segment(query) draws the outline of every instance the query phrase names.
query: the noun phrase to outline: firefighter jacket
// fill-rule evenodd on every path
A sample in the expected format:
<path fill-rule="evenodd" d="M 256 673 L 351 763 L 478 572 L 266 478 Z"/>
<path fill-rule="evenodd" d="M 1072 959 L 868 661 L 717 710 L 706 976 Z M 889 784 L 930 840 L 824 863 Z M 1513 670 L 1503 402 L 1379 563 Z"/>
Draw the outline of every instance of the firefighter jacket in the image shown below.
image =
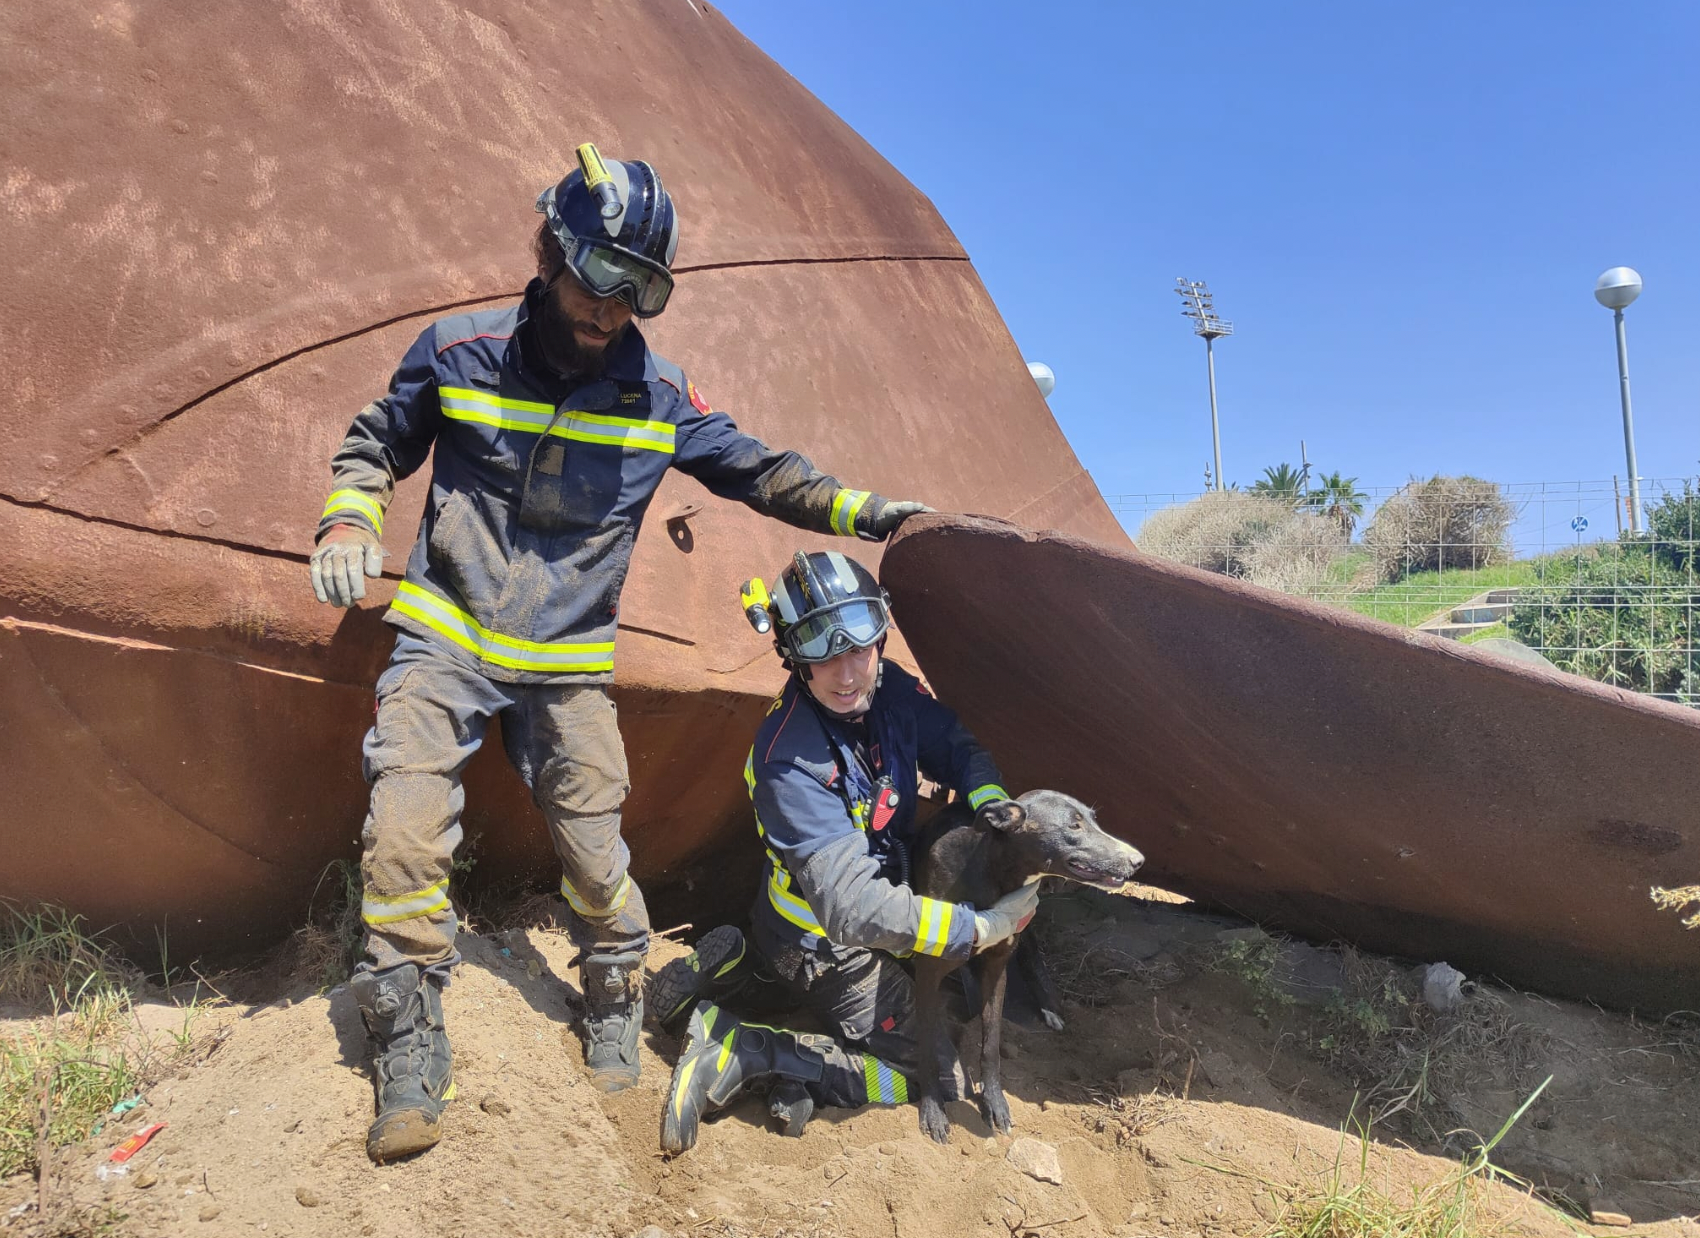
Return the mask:
<path fill-rule="evenodd" d="M 634 323 L 614 348 L 602 377 L 591 382 L 562 379 L 543 365 L 527 324 L 535 315 L 543 283 L 535 279 L 513 307 L 445 318 L 425 330 L 403 356 L 386 395 L 360 411 L 332 462 L 333 486 L 318 531 L 343 522 L 380 534 L 396 482 L 419 469 L 435 447 L 430 492 L 405 574 L 385 620 L 438 644 L 494 680 L 525 683 L 612 681 L 618 604 L 636 536 L 653 494 L 669 465 L 683 470 L 714 493 L 811 531 L 854 536 L 858 513 L 876 515 L 884 499 L 842 487 L 796 452 L 774 451 L 708 406 L 679 368 L 650 351 Z"/>
<path fill-rule="evenodd" d="M 835 947 L 877 948 L 899 956 L 915 953 L 964 960 L 971 954 L 975 931 L 970 908 L 917 895 L 908 884 L 909 855 L 916 841 L 917 772 L 957 793 L 973 807 L 1007 796 L 994 763 L 948 708 L 932 697 L 912 675 L 886 661 L 868 713 L 855 722 L 834 718 L 792 676 L 760 726 L 744 771 L 768 861 L 754 913 L 784 940 L 815 954 L 830 954 Z"/>

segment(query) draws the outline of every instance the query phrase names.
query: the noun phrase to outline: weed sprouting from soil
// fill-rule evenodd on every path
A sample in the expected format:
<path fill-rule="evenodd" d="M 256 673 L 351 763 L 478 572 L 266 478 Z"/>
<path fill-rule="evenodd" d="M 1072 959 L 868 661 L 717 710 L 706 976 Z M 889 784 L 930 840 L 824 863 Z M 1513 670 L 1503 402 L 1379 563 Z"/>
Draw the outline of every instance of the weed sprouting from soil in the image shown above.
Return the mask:
<path fill-rule="evenodd" d="M 289 973 L 298 983 L 311 983 L 321 993 L 348 979 L 359 959 L 363 934 L 361 917 L 362 881 L 358 863 L 338 858 L 323 869 L 308 905 L 307 922 L 295 930 L 290 943 Z"/>
<path fill-rule="evenodd" d="M 1208 950 L 1205 968 L 1236 977 L 1250 989 L 1254 1012 L 1267 1023 L 1279 1019 L 1299 1022 L 1298 1039 L 1315 1057 L 1345 1072 L 1362 1091 L 1371 1125 L 1398 1121 L 1409 1133 L 1442 1143 L 1447 1129 L 1463 1119 L 1450 1098 L 1468 1093 L 1485 1080 L 1520 1090 L 1527 1089 L 1549 1046 L 1545 1035 L 1514 1017 L 1505 999 L 1480 986 L 1471 986 L 1462 1003 L 1451 1011 L 1435 1011 L 1423 1000 L 1417 975 L 1393 962 L 1341 944 L 1328 948 L 1342 982 L 1318 1004 L 1304 1005 L 1294 996 L 1286 966 L 1291 943 L 1279 935 L 1266 934 L 1223 942 Z"/>
<path fill-rule="evenodd" d="M 44 1015 L 25 1032 L 0 1039 L 0 1177 L 36 1169 L 47 1150 L 83 1140 L 113 1106 L 136 1090 L 142 1065 L 122 1044 L 131 1017 L 131 994 L 139 975 L 85 930 L 81 918 L 54 907 L 24 909 L 7 904 L 0 906 L 0 994 Z"/>
<path fill-rule="evenodd" d="M 1358 1118 L 1356 1103 L 1342 1128 L 1334 1159 L 1317 1184 L 1298 1186 L 1284 1184 L 1228 1166 L 1192 1161 L 1206 1169 L 1258 1182 L 1274 1197 L 1277 1213 L 1264 1238 L 1484 1238 L 1505 1231 L 1507 1209 L 1486 1197 L 1487 1186 L 1495 1180 L 1513 1187 L 1526 1199 L 1533 1196 L 1532 1184 L 1492 1163 L 1492 1153 L 1552 1081 L 1548 1075 L 1489 1140 L 1476 1139 L 1474 1147 L 1449 1173 L 1411 1188 L 1408 1198 L 1378 1186 L 1370 1170 L 1371 1120 Z M 1352 1137 L 1358 1146 L 1355 1164 L 1346 1155 Z"/>

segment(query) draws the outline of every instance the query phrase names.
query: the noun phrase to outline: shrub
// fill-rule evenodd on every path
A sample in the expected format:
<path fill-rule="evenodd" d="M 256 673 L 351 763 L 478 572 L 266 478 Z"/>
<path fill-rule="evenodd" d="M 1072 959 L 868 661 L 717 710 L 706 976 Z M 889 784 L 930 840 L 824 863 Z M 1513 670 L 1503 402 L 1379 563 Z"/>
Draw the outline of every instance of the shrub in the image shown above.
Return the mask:
<path fill-rule="evenodd" d="M 1691 481 L 1684 481 L 1681 495 L 1666 492 L 1659 502 L 1647 509 L 1649 534 L 1658 555 L 1678 571 L 1700 571 L 1700 565 L 1696 561 L 1700 545 L 1700 492 Z"/>
<path fill-rule="evenodd" d="M 1548 562 L 1541 585 L 1523 588 L 1508 623 L 1516 639 L 1540 649 L 1558 667 L 1616 686 L 1688 701 L 1700 696 L 1700 618 L 1700 578 L 1692 566 L 1676 567 L 1660 548 L 1627 541 L 1601 547 L 1598 551 Z"/>
<path fill-rule="evenodd" d="M 1330 564 L 1347 544 L 1347 538 L 1336 523 L 1308 511 L 1296 511 L 1289 500 L 1238 491 L 1214 491 L 1189 502 L 1154 513 L 1143 524 L 1136 542 L 1141 550 L 1158 557 L 1242 579 L 1266 587 L 1297 592 L 1323 582 Z"/>
<path fill-rule="evenodd" d="M 1512 505 L 1496 484 L 1471 477 L 1434 477 L 1426 481 L 1412 481 L 1382 503 L 1362 540 L 1373 553 L 1381 581 L 1396 582 L 1415 572 L 1484 567 L 1510 560 L 1509 529 L 1515 514 Z"/>

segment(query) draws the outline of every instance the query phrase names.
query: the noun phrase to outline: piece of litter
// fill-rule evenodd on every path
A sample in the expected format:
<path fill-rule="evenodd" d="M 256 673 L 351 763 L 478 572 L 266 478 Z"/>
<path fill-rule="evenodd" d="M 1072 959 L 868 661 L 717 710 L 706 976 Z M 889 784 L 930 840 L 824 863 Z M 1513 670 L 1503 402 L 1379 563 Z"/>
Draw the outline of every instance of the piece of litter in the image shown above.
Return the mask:
<path fill-rule="evenodd" d="M 122 1115 L 131 1111 L 143 1103 L 142 1095 L 138 1094 L 115 1104 L 110 1111 L 112 1115 Z"/>
<path fill-rule="evenodd" d="M 510 948 L 506 947 L 502 947 L 499 952 L 505 957 L 512 957 L 512 952 Z"/>
<path fill-rule="evenodd" d="M 102 1163 L 96 1166 L 94 1173 L 96 1179 L 103 1182 L 114 1179 L 121 1178 L 129 1172 L 129 1166 L 125 1164 L 114 1165 L 106 1163 Z"/>
<path fill-rule="evenodd" d="M 122 1142 L 110 1154 L 108 1160 L 114 1163 L 122 1163 L 127 1161 L 168 1124 L 164 1122 L 156 1122 L 142 1129 Z"/>

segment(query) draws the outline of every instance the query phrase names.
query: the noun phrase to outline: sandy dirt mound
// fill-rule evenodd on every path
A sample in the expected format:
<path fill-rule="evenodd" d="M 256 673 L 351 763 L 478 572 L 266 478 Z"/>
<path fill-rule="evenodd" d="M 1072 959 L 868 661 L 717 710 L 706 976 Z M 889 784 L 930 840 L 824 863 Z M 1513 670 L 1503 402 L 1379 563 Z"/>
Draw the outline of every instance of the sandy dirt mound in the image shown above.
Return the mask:
<path fill-rule="evenodd" d="M 541 927 L 462 938 L 466 962 L 444 996 L 459 1086 L 440 1147 L 410 1162 L 375 1168 L 362 1149 L 372 1104 L 364 1033 L 346 988 L 258 1005 L 230 1004 L 199 1016 L 195 1060 L 147 1090 L 147 1103 L 54 1164 L 45 1226 L 30 1177 L 0 1183 L 0 1226 L 17 1233 L 358 1236 L 631 1235 L 653 1224 L 666 1236 L 765 1235 L 860 1238 L 954 1235 L 1232 1235 L 1265 1232 L 1287 1189 L 1319 1185 L 1341 1148 L 1340 1125 L 1360 1094 L 1389 1109 L 1397 1097 L 1356 1073 L 1398 1058 L 1379 1048 L 1347 1045 L 1365 960 L 1291 943 L 1168 902 L 1076 892 L 1047 899 L 1040 923 L 1069 1002 L 1064 1032 L 1012 1025 L 1004 1037 L 1016 1140 L 991 1138 L 972 1105 L 953 1104 L 949 1147 L 924 1139 L 912 1107 L 823 1112 L 796 1141 L 762 1127 L 763 1107 L 751 1101 L 705 1129 L 696 1150 L 669 1162 L 658 1151 L 659 1113 L 677 1043 L 646 1031 L 641 1085 L 610 1097 L 587 1086 L 571 1024 L 570 945 Z M 1456 1165 L 1441 1140 L 1453 1124 L 1492 1133 L 1546 1073 L 1556 1078 L 1495 1157 L 1579 1205 L 1627 1211 L 1641 1233 L 1700 1238 L 1700 1132 L 1700 1051 L 1692 1028 L 1651 1026 L 1586 1008 L 1484 987 L 1469 1000 L 1492 1008 L 1460 1051 L 1436 1050 L 1431 1086 L 1377 1124 L 1371 1176 L 1393 1193 L 1440 1178 Z M 1565 1235 L 1578 1224 L 1509 1186 L 1485 1188 L 1481 1207 L 1513 1233 Z M 96 1177 L 107 1151 L 127 1134 L 157 1120 L 169 1123 L 120 1176 Z M 652 966 L 683 952 L 676 942 L 658 942 Z"/>

